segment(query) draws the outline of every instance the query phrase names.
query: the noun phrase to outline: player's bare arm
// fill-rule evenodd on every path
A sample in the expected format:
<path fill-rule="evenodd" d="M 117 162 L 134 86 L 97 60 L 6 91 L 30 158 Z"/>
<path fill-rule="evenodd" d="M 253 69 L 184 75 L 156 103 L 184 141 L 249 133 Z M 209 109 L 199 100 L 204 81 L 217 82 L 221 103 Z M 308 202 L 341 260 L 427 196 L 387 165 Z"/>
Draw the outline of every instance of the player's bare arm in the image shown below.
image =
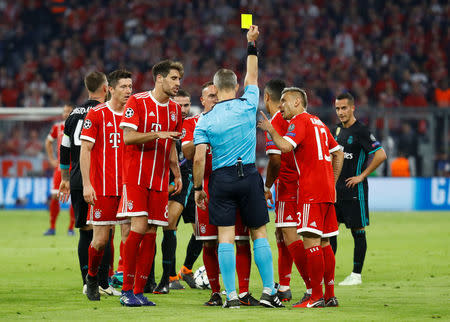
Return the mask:
<path fill-rule="evenodd" d="M 180 193 L 182 189 L 182 181 L 180 169 L 178 160 L 178 156 L 175 144 L 172 144 L 170 154 L 170 168 L 174 176 L 174 190 L 172 194 L 176 195 Z"/>
<path fill-rule="evenodd" d="M 207 144 L 200 144 L 196 146 L 195 151 L 193 166 L 194 187 L 195 193 L 195 201 L 197 206 L 204 210 L 206 209 L 206 203 L 208 202 L 206 193 L 203 188 L 202 185 L 204 174 L 206 159 Z"/>
<path fill-rule="evenodd" d="M 281 151 L 283 153 L 291 152 L 294 148 L 294 146 L 277 133 L 277 132 L 272 125 L 264 113 L 261 110 L 262 119 L 259 120 L 257 126 L 261 129 L 268 132 L 271 136 L 275 144 Z"/>
<path fill-rule="evenodd" d="M 258 77 L 258 59 L 257 55 L 248 55 L 247 58 L 247 65 L 246 74 L 244 82 L 244 87 L 248 85 L 257 85 Z M 259 33 L 258 26 L 252 25 L 247 33 L 247 41 L 250 43 L 254 43 L 257 39 L 259 35 Z"/>
<path fill-rule="evenodd" d="M 94 205 L 96 200 L 97 200 L 95 191 L 91 183 L 90 178 L 90 173 L 91 153 L 93 146 L 94 148 L 94 143 L 86 140 L 82 140 L 81 144 L 80 157 L 80 168 L 82 176 L 83 186 L 83 194 L 85 201 L 89 204 Z"/>
<path fill-rule="evenodd" d="M 189 160 L 193 160 L 195 152 L 195 146 L 193 141 L 189 141 L 191 142 L 186 142 L 182 144 L 182 151 L 185 158 Z"/>
<path fill-rule="evenodd" d="M 158 139 L 170 139 L 175 140 L 180 138 L 181 134 L 180 132 L 168 132 L 164 131 L 148 132 L 144 133 L 142 132 L 138 132 L 131 128 L 126 127 L 124 130 L 124 142 L 126 145 L 137 144 L 142 144 Z"/>
<path fill-rule="evenodd" d="M 332 161 L 332 165 L 334 177 L 334 180 L 335 184 L 336 184 L 339 178 L 342 168 L 344 160 L 344 154 L 342 150 L 340 149 L 337 150 L 331 153 Z"/>
<path fill-rule="evenodd" d="M 264 188 L 265 192 L 264 192 L 266 200 L 270 200 L 271 203 L 273 203 L 273 198 L 272 194 L 270 190 L 275 180 L 277 179 L 281 165 L 281 155 L 277 154 L 270 154 L 269 156 L 269 160 L 267 168 L 265 187 Z"/>
<path fill-rule="evenodd" d="M 385 151 L 381 148 L 375 152 L 372 160 L 365 170 L 360 174 L 360 175 L 352 177 L 346 179 L 346 187 L 351 188 L 352 188 L 356 185 L 364 180 L 367 176 L 378 168 L 387 158 Z"/>
<path fill-rule="evenodd" d="M 53 141 L 51 141 L 48 137 L 45 141 L 45 147 L 49 161 L 50 165 L 54 168 L 56 168 L 59 166 L 58 161 L 55 157 L 53 146 Z"/>

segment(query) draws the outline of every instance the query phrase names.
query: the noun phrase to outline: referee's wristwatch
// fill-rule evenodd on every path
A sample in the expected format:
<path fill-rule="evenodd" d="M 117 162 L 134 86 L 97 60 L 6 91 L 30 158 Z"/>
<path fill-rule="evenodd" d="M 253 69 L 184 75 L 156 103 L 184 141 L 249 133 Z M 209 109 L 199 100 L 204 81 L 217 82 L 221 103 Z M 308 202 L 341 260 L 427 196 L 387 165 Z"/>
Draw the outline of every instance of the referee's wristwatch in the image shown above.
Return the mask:
<path fill-rule="evenodd" d="M 197 187 L 192 188 L 195 190 L 193 191 L 202 191 L 203 189 L 202 185 L 201 185 Z"/>

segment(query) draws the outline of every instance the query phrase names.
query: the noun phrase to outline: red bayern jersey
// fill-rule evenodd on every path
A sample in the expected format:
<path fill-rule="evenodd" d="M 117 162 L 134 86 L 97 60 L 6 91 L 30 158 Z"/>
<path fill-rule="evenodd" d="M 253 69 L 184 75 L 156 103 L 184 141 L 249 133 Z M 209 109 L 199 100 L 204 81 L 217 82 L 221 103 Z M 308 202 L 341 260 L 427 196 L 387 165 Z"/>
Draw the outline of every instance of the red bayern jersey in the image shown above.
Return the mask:
<path fill-rule="evenodd" d="M 192 117 L 186 118 L 183 123 L 182 136 L 182 145 L 194 141 L 194 133 L 195 127 L 201 115 L 200 114 Z M 209 145 L 208 145 L 206 157 L 204 178 L 209 178 L 209 177 L 212 172 L 212 151 Z"/>
<path fill-rule="evenodd" d="M 170 162 L 170 154 L 172 143 L 172 139 L 156 139 L 143 144 L 125 145 L 124 156 L 123 180 L 124 184 L 134 184 L 158 191 L 168 191 L 169 179 L 170 172 L 169 168 Z M 182 128 L 182 118 L 181 107 L 174 101 L 170 99 L 167 103 L 163 104 L 157 101 L 153 96 L 150 91 L 132 95 L 126 104 L 124 113 L 120 125 L 121 129 L 127 127 L 143 133 L 162 131 L 172 131 L 181 132 Z"/>
<path fill-rule="evenodd" d="M 97 196 L 121 196 L 122 192 L 122 160 L 124 148 L 123 137 L 123 131 L 119 128 L 119 124 L 122 118 L 122 113 L 117 113 L 110 107 L 109 102 L 98 105 L 90 110 L 86 116 L 84 121 L 80 139 L 95 143 L 91 151 L 90 179 Z"/>
<path fill-rule="evenodd" d="M 330 153 L 331 153 L 341 148 L 331 134 L 329 130 L 318 117 L 311 115 L 307 111 L 293 117 L 289 123 L 288 130 L 284 137 L 294 148 L 294 160 L 299 176 L 299 203 L 314 203 L 335 202 L 335 185 Z"/>
<path fill-rule="evenodd" d="M 64 134 L 64 121 L 60 121 L 62 122 L 58 122 L 53 125 L 47 138 L 52 142 L 57 139 L 57 156 L 58 162 L 59 164 L 60 158 L 59 147 L 61 146 L 61 142 Z"/>
<path fill-rule="evenodd" d="M 274 143 L 268 132 L 266 132 L 266 155 L 277 154 L 281 155 L 281 163 L 277 181 L 276 182 L 276 199 L 279 201 L 294 201 L 297 199 L 298 181 L 298 173 L 295 166 L 294 159 L 294 152 L 284 153 L 282 154 L 280 149 Z M 286 133 L 288 128 L 289 122 L 284 119 L 279 111 L 273 115 L 271 122 L 272 125 L 279 135 L 284 136 Z"/>

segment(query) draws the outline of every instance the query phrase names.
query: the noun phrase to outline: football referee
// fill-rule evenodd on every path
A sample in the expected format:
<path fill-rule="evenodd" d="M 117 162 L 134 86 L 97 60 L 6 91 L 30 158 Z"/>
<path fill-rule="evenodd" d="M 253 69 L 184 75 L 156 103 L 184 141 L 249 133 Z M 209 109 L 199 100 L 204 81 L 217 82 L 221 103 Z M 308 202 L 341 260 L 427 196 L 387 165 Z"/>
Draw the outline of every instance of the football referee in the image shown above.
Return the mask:
<path fill-rule="evenodd" d="M 365 125 L 356 120 L 354 113 L 355 109 L 354 98 L 350 93 L 346 92 L 337 96 L 335 103 L 336 114 L 341 122 L 332 133 L 339 144 L 344 147 L 344 162 L 340 177 L 336 184 L 337 196 L 337 202 L 335 206 L 338 222 L 343 223 L 351 230 L 354 242 L 353 272 L 343 280 L 339 285 L 357 285 L 362 283 L 361 273 L 364 262 L 367 247 L 365 227 L 369 225 L 368 196 L 368 187 L 367 176 L 375 170 L 380 164 L 386 160 L 386 154 L 381 145 Z M 337 241 L 335 236 L 330 239 L 335 254 L 337 249 Z M 371 161 L 367 160 L 371 157 Z"/>
<path fill-rule="evenodd" d="M 264 289 L 259 304 L 268 307 L 284 307 L 278 298 L 274 285 L 272 253 L 267 239 L 266 224 L 270 221 L 264 195 L 263 181 L 255 166 L 256 130 L 256 116 L 259 100 L 259 89 L 257 85 L 258 71 L 258 60 L 255 42 L 259 35 L 258 26 L 251 26 L 247 34 L 248 46 L 247 71 L 244 83 L 245 89 L 242 97 L 235 98 L 239 87 L 235 73 L 227 69 L 221 69 L 214 74 L 213 82 L 218 91 L 218 102 L 211 111 L 202 115 L 199 119 L 194 132 L 194 143 L 196 147 L 193 166 L 195 199 L 198 206 L 204 210 L 207 201 L 206 194 L 202 187 L 204 173 L 207 144 L 212 148 L 212 172 L 209 183 L 209 222 L 218 227 L 218 255 L 220 269 L 227 294 L 227 299 L 223 308 L 238 308 L 240 304 L 235 285 L 236 260 L 234 250 L 236 210 L 239 209 L 243 223 L 250 228 L 254 252 L 254 259 L 260 273 Z"/>

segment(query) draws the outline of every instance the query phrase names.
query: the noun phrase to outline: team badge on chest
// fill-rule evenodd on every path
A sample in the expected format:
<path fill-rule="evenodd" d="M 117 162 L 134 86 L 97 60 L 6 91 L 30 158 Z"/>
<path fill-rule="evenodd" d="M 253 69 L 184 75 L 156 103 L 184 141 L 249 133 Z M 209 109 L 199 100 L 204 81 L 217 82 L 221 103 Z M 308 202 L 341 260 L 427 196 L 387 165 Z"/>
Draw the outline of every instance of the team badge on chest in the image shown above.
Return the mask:
<path fill-rule="evenodd" d="M 176 116 L 174 112 L 171 112 L 170 116 L 171 120 L 172 121 L 176 121 Z"/>

